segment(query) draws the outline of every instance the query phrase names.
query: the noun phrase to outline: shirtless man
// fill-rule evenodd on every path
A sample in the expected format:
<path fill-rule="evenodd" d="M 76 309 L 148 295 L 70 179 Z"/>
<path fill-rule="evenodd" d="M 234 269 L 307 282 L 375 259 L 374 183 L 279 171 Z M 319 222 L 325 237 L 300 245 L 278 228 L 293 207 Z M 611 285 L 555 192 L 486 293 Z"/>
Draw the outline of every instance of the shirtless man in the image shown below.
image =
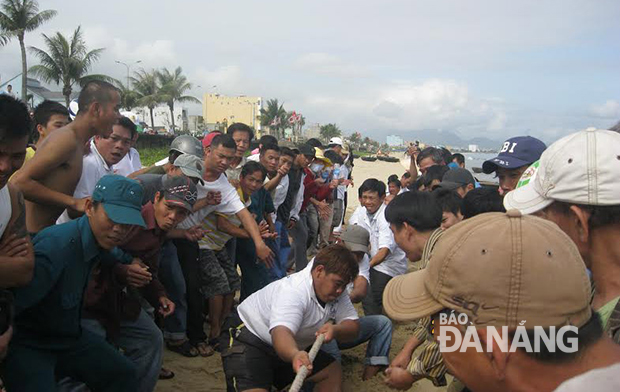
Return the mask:
<path fill-rule="evenodd" d="M 120 94 L 113 85 L 102 81 L 94 81 L 88 83 L 81 92 L 78 99 L 79 112 L 74 121 L 50 135 L 43 141 L 34 158 L 29 161 L 11 181 L 21 189 L 26 199 L 26 220 L 27 228 L 30 233 L 36 233 L 46 227 L 53 225 L 64 209 L 80 213 L 84 212 L 86 199 L 77 199 L 72 196 L 82 174 L 82 162 L 85 146 L 90 138 L 96 135 L 107 137 L 112 133 L 113 126 L 120 117 Z"/>

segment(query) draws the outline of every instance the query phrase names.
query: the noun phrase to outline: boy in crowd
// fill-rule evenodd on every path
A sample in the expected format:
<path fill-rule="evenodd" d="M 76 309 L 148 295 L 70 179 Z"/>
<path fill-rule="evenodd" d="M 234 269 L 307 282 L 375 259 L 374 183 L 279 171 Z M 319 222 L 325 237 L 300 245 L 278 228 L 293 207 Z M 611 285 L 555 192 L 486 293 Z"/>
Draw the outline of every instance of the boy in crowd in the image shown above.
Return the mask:
<path fill-rule="evenodd" d="M 232 161 L 229 168 L 226 171 L 226 175 L 233 184 L 234 187 L 237 187 L 240 173 L 246 161 L 245 154 L 249 148 L 251 142 L 254 137 L 254 134 L 251 128 L 247 125 L 243 123 L 234 123 L 228 127 L 226 134 L 230 136 L 235 141 L 236 147 L 235 156 Z"/>
<path fill-rule="evenodd" d="M 90 150 L 88 154 L 83 157 L 81 176 L 72 196 L 76 199 L 80 199 L 90 197 L 93 193 L 96 183 L 104 176 L 110 174 L 115 174 L 115 170 L 114 166 L 122 160 L 128 152 L 131 145 L 133 136 L 137 133 L 136 126 L 128 117 L 121 117 L 113 127 L 112 133 L 108 137 L 96 136 L 90 141 Z M 66 211 L 58 218 L 57 223 L 64 223 L 75 217 L 80 216 L 80 213 L 76 213 L 70 216 L 68 211 Z"/>
<path fill-rule="evenodd" d="M 499 185 L 498 192 L 503 196 L 507 193 L 515 188 L 521 176 L 532 163 L 540 159 L 541 154 L 545 151 L 546 145 L 538 139 L 528 136 L 518 136 L 505 141 L 500 150 L 497 157 L 488 160 L 483 163 L 482 169 L 485 174 L 495 173 L 499 181 Z"/>
<path fill-rule="evenodd" d="M 370 272 L 370 292 L 362 303 L 365 315 L 373 315 L 382 314 L 383 310 L 382 305 L 383 291 L 387 283 L 395 276 L 403 274 L 407 271 L 407 259 L 403 250 L 398 247 L 385 216 L 386 206 L 384 202 L 386 191 L 384 183 L 376 179 L 367 179 L 358 190 L 362 208 L 358 208 L 350 219 L 348 224 L 356 224 L 366 229 L 370 234 L 371 249 Z"/>
<path fill-rule="evenodd" d="M 555 224 L 536 217 L 523 216 L 513 209 L 507 213 L 484 214 L 467 220 L 444 233 L 436 245 L 426 269 L 395 279 L 386 287 L 385 306 L 388 316 L 403 321 L 431 317 L 434 325 L 427 331 L 449 349 L 442 350 L 443 361 L 452 374 L 473 391 L 523 391 L 558 392 L 592 390 L 601 391 L 616 391 L 619 385 L 617 375 L 620 368 L 620 348 L 604 335 L 600 320 L 590 307 L 591 288 L 588 276 L 576 246 Z M 551 340 L 540 342 L 542 333 Z"/>
<path fill-rule="evenodd" d="M 447 165 L 451 168 L 460 168 L 465 169 L 465 159 L 464 155 L 459 153 L 454 153 L 456 154 L 452 154 L 450 161 L 451 162 Z"/>
<path fill-rule="evenodd" d="M 272 177 L 270 173 L 267 174 L 269 181 L 265 183 L 266 190 L 270 186 L 272 181 L 277 180 L 279 176 L 281 179 L 272 194 L 273 203 L 276 211 L 272 218 L 275 223 L 276 232 L 278 234 L 274 241 L 274 253 L 277 253 L 277 263 L 271 270 L 274 274 L 273 278 L 278 279 L 286 276 L 290 247 L 287 228 L 285 224 L 279 219 L 278 214 L 280 207 L 285 201 L 289 192 L 289 173 L 297 154 L 291 149 L 287 147 L 282 147 L 276 175 Z"/>
<path fill-rule="evenodd" d="M 442 166 L 446 164 L 444 160 L 444 155 L 441 149 L 433 147 L 428 147 L 420 151 L 418 147 L 414 146 L 411 154 L 410 165 L 410 172 L 413 179 L 417 178 L 419 174 L 424 176 L 429 168 L 436 165 Z"/>
<path fill-rule="evenodd" d="M 92 137 L 96 135 L 108 137 L 120 117 L 120 94 L 113 85 L 102 81 L 93 81 L 86 84 L 80 93 L 78 100 L 80 110 L 74 121 L 46 137 L 38 149 L 36 154 L 17 174 L 13 180 L 16 186 L 22 190 L 26 199 L 27 225 L 29 232 L 36 233 L 46 227 L 53 225 L 65 209 L 69 209 L 73 212 L 84 213 L 87 198 L 77 199 L 72 196 L 81 177 L 83 156 L 86 143 Z"/>
<path fill-rule="evenodd" d="M 350 342 L 340 343 L 334 342 L 322 345 L 322 349 L 341 362 L 341 350 L 353 348 L 368 341 L 362 376 L 363 381 L 373 377 L 383 368 L 389 366 L 389 354 L 392 338 L 392 322 L 383 315 L 373 315 L 359 318 L 359 333 L 356 339 Z M 339 238 L 339 243 L 346 246 L 355 256 L 358 262 L 359 272 L 355 280 L 346 287 L 352 303 L 359 303 L 366 297 L 370 280 L 369 275 L 370 268 L 368 255 L 370 242 L 370 236 L 367 230 L 358 225 L 349 225 L 342 232 Z M 314 258 L 306 268 L 312 269 Z"/>
<path fill-rule="evenodd" d="M 419 269 L 426 268 L 435 245 L 444 231 L 440 227 L 442 216 L 442 211 L 431 194 L 424 192 L 407 192 L 398 196 L 387 206 L 385 215 L 396 242 L 403 249 L 409 261 L 420 262 Z M 387 376 L 386 383 L 390 387 L 400 389 L 409 389 L 414 382 L 423 378 L 429 378 L 436 387 L 446 385 L 445 375 L 446 371 L 437 343 L 430 341 L 427 333 L 431 320 L 427 318 L 419 321 L 412 334 L 400 352 L 392 361 L 386 372 Z M 416 347 L 428 342 L 417 356 L 413 356 Z"/>
<path fill-rule="evenodd" d="M 209 302 L 209 346 L 212 351 L 217 348 L 222 324 L 225 318 L 232 310 L 235 294 L 242 288 L 242 281 L 237 273 L 236 266 L 225 248 L 226 243 L 233 237 L 241 238 L 251 241 L 248 232 L 242 228 L 240 220 L 233 214 L 211 213 L 202 222 L 202 227 L 206 234 L 199 242 L 200 251 L 201 291 L 203 295 Z M 251 205 L 253 194 L 261 188 L 265 177 L 265 170 L 259 163 L 251 161 L 245 164 L 240 174 L 238 192 L 240 199 L 248 209 Z M 247 265 L 240 260 L 239 264 L 242 268 L 242 273 L 250 275 L 257 272 L 244 267 Z M 263 264 L 258 264 L 254 258 L 255 269 L 260 271 L 265 268 Z M 249 242 L 246 246 L 253 246 Z M 251 277 L 243 276 L 247 279 Z"/>
<path fill-rule="evenodd" d="M 431 192 L 437 188 L 438 188 L 445 174 L 449 172 L 451 169 L 444 165 L 435 165 L 428 168 L 426 172 L 422 177 L 423 181 L 424 191 Z"/>
<path fill-rule="evenodd" d="M 471 190 L 463 199 L 462 209 L 463 219 L 467 219 L 480 214 L 488 212 L 506 212 L 506 211 L 502 203 L 502 196 L 492 187 L 482 187 Z"/>
<path fill-rule="evenodd" d="M 412 183 L 413 181 L 410 172 L 405 172 L 401 177 L 400 179 L 401 185 L 402 190 L 407 190 Z"/>
<path fill-rule="evenodd" d="M 517 209 L 526 214 L 536 214 L 557 224 L 576 244 L 587 268 L 591 271 L 594 284 L 594 293 L 591 305 L 600 315 L 605 331 L 620 345 L 620 245 L 618 241 L 620 230 L 620 184 L 618 177 L 620 166 L 620 134 L 612 131 L 588 129 L 567 136 L 555 142 L 542 155 L 540 161 L 531 166 L 524 174 L 517 189 L 507 194 L 503 205 L 508 209 Z"/>
<path fill-rule="evenodd" d="M 272 275 L 269 271 L 273 268 L 276 259 L 274 256 L 274 262 L 269 265 L 258 264 L 254 247 L 251 239 L 245 238 L 236 238 L 236 260 L 241 270 L 241 286 L 240 301 L 244 300 L 251 294 L 264 287 L 272 281 Z M 261 236 L 265 239 L 266 243 L 270 243 L 276 237 L 275 227 L 272 219 L 272 215 L 275 211 L 272 199 L 269 193 L 262 185 L 266 177 L 266 171 L 264 166 L 258 163 L 262 177 L 260 186 L 251 193 L 251 204 L 247 207 L 249 212 L 253 215 L 256 222 L 262 229 Z M 271 147 L 269 146 L 263 146 L 263 150 Z M 260 160 L 264 160 L 265 155 L 264 153 Z M 253 170 L 256 166 L 253 163 L 251 167 Z"/>
<path fill-rule="evenodd" d="M 251 155 L 246 159 L 248 160 L 258 162 L 259 160 L 260 148 L 261 150 L 263 146 L 268 145 L 278 145 L 278 141 L 274 136 L 270 135 L 263 135 L 258 141 L 258 147 L 251 151 Z"/>
<path fill-rule="evenodd" d="M 92 267 L 98 262 L 110 261 L 115 247 L 123 243 L 135 226 L 146 227 L 140 212 L 142 191 L 138 182 L 118 176 L 106 176 L 98 183 L 92 199 L 87 199 L 84 216 L 68 223 L 49 227 L 37 235 L 34 240 L 35 258 L 35 269 L 32 281 L 24 287 L 15 290 L 15 318 L 16 332 L 10 346 L 9 355 L 0 369 L 1 376 L 8 390 L 25 391 L 50 391 L 56 389 L 56 375 L 68 376 L 84 383 L 92 390 L 105 391 L 136 391 L 138 387 L 135 366 L 117 350 L 100 337 L 80 327 L 80 320 L 84 290 L 89 279 Z M 124 258 L 122 262 L 131 262 L 131 258 Z"/>
<path fill-rule="evenodd" d="M 475 189 L 475 180 L 472 174 L 468 170 L 461 168 L 452 168 L 443 175 L 441 182 L 438 186 L 440 188 L 449 190 L 456 191 L 461 198 L 465 197 L 471 190 Z"/>
<path fill-rule="evenodd" d="M 436 189 L 432 194 L 436 202 L 442 210 L 442 215 L 441 228 L 445 230 L 455 225 L 463 220 L 462 210 L 463 206 L 463 200 L 457 192 L 446 189 Z"/>
<path fill-rule="evenodd" d="M 288 193 L 284 203 L 279 207 L 278 216 L 282 222 L 287 224 L 287 229 L 293 240 L 291 255 L 294 261 L 296 271 L 301 271 L 307 264 L 308 260 L 306 254 L 308 235 L 308 229 L 306 216 L 306 212 L 301 210 L 304 200 L 306 173 L 307 166 L 314 160 L 316 153 L 315 148 L 307 144 L 303 144 L 299 146 L 298 153 L 289 174 L 290 183 Z"/>
<path fill-rule="evenodd" d="M 223 364 L 228 388 L 241 391 L 268 391 L 274 386 L 281 389 L 290 384 L 303 365 L 312 372 L 307 381 L 313 381 L 319 391 L 340 391 L 342 387 L 342 372 L 338 363 L 327 353 L 320 350 L 311 364 L 307 352 L 303 350 L 311 345 L 319 334 L 324 334 L 326 344 L 335 339 L 340 342 L 352 341 L 359 333 L 358 315 L 345 288 L 358 274 L 358 264 L 353 254 L 343 245 L 331 245 L 318 252 L 312 269 L 306 269 L 274 282 L 250 296 L 237 309 L 238 314 L 233 314 L 227 321 L 227 327 L 223 332 L 221 338 Z"/>
<path fill-rule="evenodd" d="M 45 138 L 54 131 L 63 127 L 70 123 L 69 112 L 62 104 L 53 101 L 45 100 L 36 107 L 34 111 L 34 125 L 33 140 L 35 144 L 28 147 L 27 150 L 25 162 L 31 159 L 35 154 L 37 149 L 42 143 Z"/>
<path fill-rule="evenodd" d="M 20 101 L 7 95 L 0 95 L 0 295 L 3 300 L 12 296 L 5 289 L 22 286 L 29 283 L 33 275 L 34 259 L 34 252 L 31 241 L 26 229 L 24 200 L 21 192 L 7 180 L 21 167 L 25 157 L 29 134 L 31 129 L 31 122 L 27 107 Z M 7 349 L 13 330 L 11 325 L 10 310 L 9 306 L 2 306 L 0 317 L 7 322 L 0 331 L 0 362 L 6 356 Z"/>

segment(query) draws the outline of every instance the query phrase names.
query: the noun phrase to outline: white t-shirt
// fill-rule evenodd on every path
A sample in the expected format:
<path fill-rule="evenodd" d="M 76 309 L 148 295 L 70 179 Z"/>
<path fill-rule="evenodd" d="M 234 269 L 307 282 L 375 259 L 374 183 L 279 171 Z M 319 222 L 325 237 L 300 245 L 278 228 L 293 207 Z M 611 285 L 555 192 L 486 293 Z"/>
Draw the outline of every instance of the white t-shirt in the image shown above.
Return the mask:
<path fill-rule="evenodd" d="M 606 367 L 592 370 L 572 378 L 562 383 L 554 392 L 581 392 L 585 391 L 608 392 L 615 392 L 620 391 L 620 363 L 619 363 Z"/>
<path fill-rule="evenodd" d="M 72 196 L 77 199 L 88 197 L 93 195 L 96 184 L 104 175 L 115 174 L 114 166 L 110 167 L 105 161 L 98 151 L 93 138 L 90 142 L 90 150 L 89 154 L 83 157 L 83 163 L 81 176 Z M 57 220 L 55 224 L 60 224 L 68 222 L 71 220 L 66 210 L 65 210 Z"/>
<path fill-rule="evenodd" d="M 118 164 L 114 165 L 114 170 L 116 174 L 121 175 L 125 177 L 143 168 L 142 166 L 139 153 L 136 149 L 132 147 L 122 160 Z"/>
<path fill-rule="evenodd" d="M 253 154 L 247 157 L 247 161 L 251 161 L 258 162 L 260 161 L 260 155 L 258 152 L 257 154 Z"/>
<path fill-rule="evenodd" d="M 291 330 L 299 348 L 303 349 L 314 343 L 316 331 L 329 320 L 334 319 L 336 324 L 346 320 L 358 320 L 358 314 L 350 300 L 348 293 L 344 292 L 336 300 L 321 306 L 315 294 L 311 272 L 308 268 L 276 281 L 251 295 L 238 306 L 239 315 L 245 326 L 251 332 L 269 345 L 273 345 L 270 331 L 277 326 L 283 326 Z"/>
<path fill-rule="evenodd" d="M 349 224 L 356 224 L 366 229 L 370 234 L 371 250 L 370 248 L 371 257 L 374 257 L 381 248 L 388 248 L 390 252 L 383 262 L 373 268 L 378 271 L 393 277 L 403 274 L 407 272 L 407 259 L 403 250 L 399 248 L 395 241 L 389 224 L 385 218 L 385 210 L 386 206 L 383 202 L 381 206 L 373 216 L 369 216 L 365 207 L 359 206 L 355 211 L 349 220 Z"/>
<path fill-rule="evenodd" d="M 244 204 L 241 200 L 236 189 L 230 183 L 225 175 L 221 174 L 217 180 L 210 182 L 205 181 L 204 185 L 199 183 L 197 184 L 198 200 L 207 196 L 208 192 L 213 191 L 219 191 L 221 194 L 221 200 L 220 204 L 213 206 L 208 206 L 198 211 L 193 213 L 177 227 L 184 229 L 192 227 L 201 223 L 206 216 L 213 212 L 218 212 L 225 215 L 232 215 L 237 213 L 245 208 Z"/>
<path fill-rule="evenodd" d="M 272 214 L 273 221 L 275 222 L 277 218 L 277 211 L 279 206 L 285 201 L 289 186 L 289 179 L 288 174 L 282 178 L 280 182 L 277 186 L 275 190 L 275 195 L 273 195 L 273 202 L 276 213 Z"/>

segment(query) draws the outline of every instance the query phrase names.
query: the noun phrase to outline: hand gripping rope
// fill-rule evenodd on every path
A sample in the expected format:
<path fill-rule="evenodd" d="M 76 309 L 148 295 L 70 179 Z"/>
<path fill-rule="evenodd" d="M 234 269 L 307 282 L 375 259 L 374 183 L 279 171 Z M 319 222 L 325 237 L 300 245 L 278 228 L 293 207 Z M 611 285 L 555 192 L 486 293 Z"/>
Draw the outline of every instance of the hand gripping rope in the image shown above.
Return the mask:
<path fill-rule="evenodd" d="M 308 374 L 308 370 L 306 366 L 302 366 L 299 370 L 293 382 L 289 392 L 299 392 L 303 384 L 305 379 Z M 311 363 L 313 362 L 317 354 L 323 343 L 325 338 L 325 334 L 320 334 L 315 341 L 309 352 L 309 358 Z"/>

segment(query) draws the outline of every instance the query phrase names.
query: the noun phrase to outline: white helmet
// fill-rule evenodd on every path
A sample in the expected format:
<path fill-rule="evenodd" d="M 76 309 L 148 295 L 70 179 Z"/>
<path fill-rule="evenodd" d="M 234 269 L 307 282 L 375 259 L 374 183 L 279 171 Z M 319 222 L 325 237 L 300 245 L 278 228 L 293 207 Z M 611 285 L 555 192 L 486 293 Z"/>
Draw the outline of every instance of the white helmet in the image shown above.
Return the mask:
<path fill-rule="evenodd" d="M 68 111 L 69 109 L 69 115 L 72 121 L 74 120 L 78 113 L 79 109 L 79 107 L 77 99 L 73 99 L 70 103 L 69 106 Z"/>

